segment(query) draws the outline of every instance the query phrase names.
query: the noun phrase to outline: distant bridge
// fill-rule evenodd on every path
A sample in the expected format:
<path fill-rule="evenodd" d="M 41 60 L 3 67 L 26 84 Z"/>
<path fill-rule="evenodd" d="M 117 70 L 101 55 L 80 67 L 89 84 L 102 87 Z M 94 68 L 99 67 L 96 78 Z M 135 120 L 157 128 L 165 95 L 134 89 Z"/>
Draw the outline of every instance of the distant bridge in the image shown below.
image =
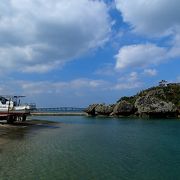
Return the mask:
<path fill-rule="evenodd" d="M 40 107 L 42 108 L 37 108 L 33 111 L 36 112 L 83 112 L 85 108 L 81 108 L 71 107 L 62 107 L 48 108 Z"/>

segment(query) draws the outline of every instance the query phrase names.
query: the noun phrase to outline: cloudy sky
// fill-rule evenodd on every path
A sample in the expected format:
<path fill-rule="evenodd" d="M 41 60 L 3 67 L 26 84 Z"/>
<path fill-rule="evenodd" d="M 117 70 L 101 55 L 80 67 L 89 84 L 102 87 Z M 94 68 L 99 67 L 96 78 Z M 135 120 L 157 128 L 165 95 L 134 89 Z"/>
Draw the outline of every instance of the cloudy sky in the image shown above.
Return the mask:
<path fill-rule="evenodd" d="M 180 1 L 178 0 L 111 0 L 28 0 L 0 0 L 0 80 L 1 84 L 0 89 L 0 94 L 6 94 L 27 95 L 26 101 L 35 102 L 39 107 L 62 106 L 72 106 L 83 107 L 95 102 L 104 103 L 113 103 L 121 97 L 131 95 L 145 88 L 152 86 L 157 85 L 160 80 L 164 79 L 170 82 L 180 82 L 180 76 Z"/>

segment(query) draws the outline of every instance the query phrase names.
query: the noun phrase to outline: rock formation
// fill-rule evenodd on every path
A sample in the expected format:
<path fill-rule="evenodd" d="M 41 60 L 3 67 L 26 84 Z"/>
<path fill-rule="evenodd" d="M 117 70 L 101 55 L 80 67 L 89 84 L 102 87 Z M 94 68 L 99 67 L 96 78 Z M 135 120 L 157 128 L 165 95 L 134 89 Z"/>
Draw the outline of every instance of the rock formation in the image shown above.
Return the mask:
<path fill-rule="evenodd" d="M 98 104 L 91 104 L 93 105 L 89 105 L 84 111 L 88 114 L 94 116 L 95 114 L 96 116 L 95 109 Z"/>
<path fill-rule="evenodd" d="M 176 117 L 177 115 L 177 109 L 175 105 L 171 102 L 166 102 L 155 97 L 146 95 L 147 96 L 140 97 L 136 100 L 135 105 L 135 106 L 137 109 L 137 115 L 138 113 L 140 117 Z"/>
<path fill-rule="evenodd" d="M 100 104 L 96 106 L 95 109 L 95 113 L 98 115 L 110 115 L 113 111 L 114 105 L 108 105 Z"/>
<path fill-rule="evenodd" d="M 89 105 L 84 111 L 90 115 L 106 115 L 106 116 L 111 114 L 113 112 L 114 106 L 114 105 L 97 104 L 91 104 L 93 105 Z"/>
<path fill-rule="evenodd" d="M 95 115 L 116 116 L 130 116 L 135 115 L 141 117 L 151 117 L 155 118 L 160 117 L 166 118 L 173 117 L 177 117 L 180 113 L 180 84 L 178 83 L 170 83 L 172 84 L 168 84 L 165 86 L 159 86 L 150 88 L 142 91 L 133 96 L 129 97 L 123 97 L 119 100 L 118 100 L 116 104 L 112 105 L 98 104 L 93 104 L 84 110 L 84 111 L 90 115 Z"/>
<path fill-rule="evenodd" d="M 113 114 L 111 115 L 121 115 L 128 116 L 132 114 L 134 114 L 135 110 L 135 109 L 134 105 L 133 105 L 128 102 L 124 100 L 123 100 L 119 102 L 115 105 L 115 106 L 113 110 Z"/>

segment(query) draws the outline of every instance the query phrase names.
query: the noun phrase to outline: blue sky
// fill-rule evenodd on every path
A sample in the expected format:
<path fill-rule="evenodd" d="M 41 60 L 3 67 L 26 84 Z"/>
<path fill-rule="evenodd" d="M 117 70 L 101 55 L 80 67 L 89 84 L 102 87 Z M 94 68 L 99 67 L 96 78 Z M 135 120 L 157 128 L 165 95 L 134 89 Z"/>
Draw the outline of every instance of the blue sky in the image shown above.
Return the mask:
<path fill-rule="evenodd" d="M 180 82 L 180 74 L 179 70 L 180 66 L 180 0 L 156 0 L 152 1 L 142 0 L 70 0 L 55 0 L 51 1 L 45 0 L 1 0 L 0 5 L 0 73 L 1 79 L 0 94 L 6 94 L 27 95 L 26 101 L 35 102 L 39 107 L 60 106 L 70 106 L 83 107 L 93 103 L 114 103 L 122 96 L 132 95 L 143 89 L 152 86 L 157 85 L 160 80 L 164 79 L 170 82 Z"/>

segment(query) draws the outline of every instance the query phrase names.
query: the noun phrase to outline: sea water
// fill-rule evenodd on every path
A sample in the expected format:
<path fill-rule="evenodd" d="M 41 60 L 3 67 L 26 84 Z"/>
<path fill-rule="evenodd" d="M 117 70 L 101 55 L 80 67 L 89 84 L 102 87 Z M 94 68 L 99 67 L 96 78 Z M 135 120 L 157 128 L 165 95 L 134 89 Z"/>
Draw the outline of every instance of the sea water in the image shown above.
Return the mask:
<path fill-rule="evenodd" d="M 149 120 L 121 118 L 94 118 L 79 116 L 69 116 L 65 117 L 61 117 L 34 117 L 32 118 L 58 122 L 58 124 L 45 126 L 40 128 L 26 127 L 11 129 L 0 129 L 0 179 L 3 180 L 41 180 L 60 179 L 75 180 L 146 180 L 180 180 L 180 121 L 176 119 L 164 120 Z"/>

